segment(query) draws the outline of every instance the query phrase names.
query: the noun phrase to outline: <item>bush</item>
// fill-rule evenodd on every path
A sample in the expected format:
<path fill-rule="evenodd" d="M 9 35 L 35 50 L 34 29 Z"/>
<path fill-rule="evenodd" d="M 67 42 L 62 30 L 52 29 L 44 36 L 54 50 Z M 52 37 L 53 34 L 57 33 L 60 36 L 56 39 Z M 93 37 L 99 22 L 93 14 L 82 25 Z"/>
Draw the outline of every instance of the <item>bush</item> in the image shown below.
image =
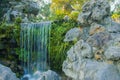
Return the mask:
<path fill-rule="evenodd" d="M 57 72 L 62 72 L 62 66 L 63 62 L 66 58 L 66 54 L 67 52 L 73 44 L 68 42 L 64 42 L 63 39 L 64 41 L 64 37 L 67 31 L 72 28 L 77 26 L 77 22 L 71 20 L 66 22 L 59 21 L 55 23 L 52 24 L 51 34 L 50 41 L 50 50 L 49 48 L 50 52 L 50 65 L 51 69 Z"/>

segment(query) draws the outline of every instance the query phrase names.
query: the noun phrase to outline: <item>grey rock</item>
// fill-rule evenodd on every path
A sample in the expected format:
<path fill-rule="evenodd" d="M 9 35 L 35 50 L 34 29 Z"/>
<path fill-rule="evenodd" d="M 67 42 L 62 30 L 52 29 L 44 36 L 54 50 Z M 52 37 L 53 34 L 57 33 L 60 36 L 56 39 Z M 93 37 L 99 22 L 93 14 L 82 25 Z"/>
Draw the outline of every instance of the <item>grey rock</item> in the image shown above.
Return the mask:
<path fill-rule="evenodd" d="M 93 22 L 100 23 L 102 23 L 102 19 L 103 20 L 108 17 L 110 16 L 110 7 L 109 3 L 105 0 L 92 0 L 88 2 L 83 6 L 83 10 L 82 13 L 79 14 L 78 20 L 80 24 L 84 26 L 89 25 Z M 106 21 L 108 22 L 107 19 Z"/>
<path fill-rule="evenodd" d="M 51 70 L 48 70 L 48 71 L 44 73 L 45 77 L 45 80 L 61 80 L 61 77 L 55 72 Z"/>
<path fill-rule="evenodd" d="M 111 35 L 107 32 L 100 32 L 98 33 L 97 33 L 91 36 L 87 39 L 87 41 L 89 44 L 90 45 L 93 47 L 95 47 L 99 48 L 104 46 L 107 42 L 111 40 Z"/>
<path fill-rule="evenodd" d="M 115 46 L 120 47 L 120 36 L 116 37 L 118 38 L 114 38 L 113 42 L 114 40 L 113 44 L 114 42 L 113 46 Z"/>
<path fill-rule="evenodd" d="M 107 30 L 111 33 L 120 33 L 120 24 L 115 22 L 113 22 L 112 21 L 111 26 L 107 27 Z"/>
<path fill-rule="evenodd" d="M 84 42 L 82 42 L 81 47 L 81 56 L 84 58 L 92 58 L 93 56 L 92 48 L 88 43 Z"/>
<path fill-rule="evenodd" d="M 92 0 L 94 1 L 93 4 L 94 5 L 96 6 L 93 8 L 93 12 L 91 16 L 92 19 L 98 21 L 102 21 L 100 20 L 105 19 L 103 18 L 110 15 L 110 6 L 108 2 L 106 1 L 108 0 L 101 0 L 97 1 L 99 0 L 95 1 L 97 0 Z"/>
<path fill-rule="evenodd" d="M 79 41 L 74 45 L 73 45 L 67 53 L 67 56 L 65 61 L 63 62 L 62 69 L 66 75 L 70 77 L 74 80 L 120 80 L 120 28 L 120 24 L 113 22 L 111 18 L 110 17 L 110 6 L 107 0 L 92 0 L 88 2 L 83 6 L 82 11 L 79 15 L 78 17 L 78 21 L 82 27 L 82 34 Z"/>
<path fill-rule="evenodd" d="M 71 57 L 69 55 L 71 55 L 72 54 L 73 55 L 73 53 L 75 54 L 77 58 L 74 59 L 85 58 L 92 58 L 93 57 L 92 48 L 90 45 L 83 40 L 79 40 L 68 52 L 69 53 L 67 53 L 69 57 L 70 58 L 71 58 L 75 56 L 71 56 Z"/>
<path fill-rule="evenodd" d="M 0 80 L 21 80 L 17 78 L 15 74 L 15 73 L 12 72 L 11 69 L 0 64 Z"/>
<path fill-rule="evenodd" d="M 72 41 L 80 39 L 82 32 L 81 33 L 80 28 L 74 28 L 72 29 L 71 29 L 66 33 L 64 41 Z"/>
<path fill-rule="evenodd" d="M 89 34 L 92 35 L 96 33 L 102 32 L 106 32 L 104 31 L 106 30 L 104 26 L 99 24 L 93 23 L 92 22 L 90 29 Z"/>
<path fill-rule="evenodd" d="M 120 47 L 119 47 L 113 46 L 115 47 L 110 47 L 106 50 L 105 55 L 107 59 L 112 60 L 119 60 L 120 58 Z"/>
<path fill-rule="evenodd" d="M 105 65 L 107 66 L 103 66 L 101 70 L 99 70 L 96 74 L 96 76 L 94 80 L 120 80 L 120 74 L 116 66 L 112 65 Z"/>
<path fill-rule="evenodd" d="M 29 78 L 29 80 L 61 80 L 61 77 L 55 72 L 51 70 L 49 70 L 45 72 L 36 71 L 32 76 L 28 76 Z"/>
<path fill-rule="evenodd" d="M 92 12 L 88 12 L 84 13 L 82 12 L 78 17 L 78 21 L 80 25 L 84 26 L 88 26 L 89 25 L 88 20 L 87 20 L 91 13 Z"/>
<path fill-rule="evenodd" d="M 104 46 L 108 49 L 110 47 L 120 47 L 120 35 L 111 40 L 107 42 L 106 46 Z"/>
<path fill-rule="evenodd" d="M 112 65 L 105 63 L 99 62 L 92 60 L 86 59 L 88 60 L 77 61 L 72 63 L 68 62 L 70 63 L 66 62 L 68 61 L 64 62 L 63 66 L 64 66 L 63 70 L 67 76 L 68 76 L 74 79 L 75 80 L 118 80 L 120 79 L 120 75 L 118 71 L 117 67 L 116 67 L 113 65 Z"/>

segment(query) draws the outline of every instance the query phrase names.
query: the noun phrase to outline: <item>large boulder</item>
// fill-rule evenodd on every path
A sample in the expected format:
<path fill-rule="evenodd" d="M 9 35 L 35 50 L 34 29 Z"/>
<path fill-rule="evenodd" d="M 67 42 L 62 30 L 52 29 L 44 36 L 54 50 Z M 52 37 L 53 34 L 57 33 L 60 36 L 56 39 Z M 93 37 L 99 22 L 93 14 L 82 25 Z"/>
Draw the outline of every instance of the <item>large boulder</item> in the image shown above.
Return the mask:
<path fill-rule="evenodd" d="M 0 64 L 0 80 L 21 80 L 17 78 L 15 74 L 15 73 L 12 72 L 11 69 Z"/>
<path fill-rule="evenodd" d="M 107 0 L 92 0 L 84 4 L 82 12 L 80 13 L 78 17 L 78 21 L 82 26 L 82 33 L 80 37 L 76 43 L 71 47 L 67 53 L 67 56 L 65 61 L 63 62 L 62 69 L 66 75 L 70 77 L 74 80 L 120 80 L 120 24 L 113 22 L 111 18 L 110 17 L 110 6 Z M 80 33 L 76 33 L 74 34 L 78 34 Z M 70 34 L 69 36 L 71 36 Z M 72 37 L 74 37 L 73 35 Z"/>

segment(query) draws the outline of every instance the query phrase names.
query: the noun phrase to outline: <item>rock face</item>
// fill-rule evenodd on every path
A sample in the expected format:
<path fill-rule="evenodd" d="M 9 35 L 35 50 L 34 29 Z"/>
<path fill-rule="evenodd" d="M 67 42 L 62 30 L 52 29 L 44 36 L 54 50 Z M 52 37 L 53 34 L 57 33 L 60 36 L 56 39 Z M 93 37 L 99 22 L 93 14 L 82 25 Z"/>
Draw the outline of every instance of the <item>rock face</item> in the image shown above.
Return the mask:
<path fill-rule="evenodd" d="M 66 40 L 69 41 L 74 40 L 74 38 L 77 38 L 77 43 L 73 45 L 67 53 L 67 57 L 65 61 L 63 62 L 63 66 L 62 68 L 65 74 L 70 77 L 74 80 L 120 80 L 120 24 L 113 22 L 111 18 L 110 17 L 110 7 L 109 3 L 105 0 L 92 0 L 88 2 L 83 6 L 83 10 L 81 14 L 79 14 L 78 21 L 82 26 L 82 30 L 79 31 L 73 35 L 70 35 L 71 40 Z M 82 33 L 78 39 L 78 34 L 81 33 L 82 31 Z M 71 32 L 72 28 L 70 31 L 68 31 L 66 35 Z M 68 39 L 68 36 L 65 36 L 65 39 Z"/>
<path fill-rule="evenodd" d="M 11 69 L 0 64 L 0 80 L 21 80 L 17 78 L 15 74 L 15 73 L 12 72 Z"/>

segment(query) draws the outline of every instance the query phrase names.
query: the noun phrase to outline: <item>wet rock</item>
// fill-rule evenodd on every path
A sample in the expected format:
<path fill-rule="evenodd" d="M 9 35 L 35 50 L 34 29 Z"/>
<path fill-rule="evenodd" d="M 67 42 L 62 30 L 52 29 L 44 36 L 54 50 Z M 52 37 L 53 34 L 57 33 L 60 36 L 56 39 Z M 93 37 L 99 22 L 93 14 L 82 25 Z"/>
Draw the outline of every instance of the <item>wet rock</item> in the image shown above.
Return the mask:
<path fill-rule="evenodd" d="M 21 80 L 17 78 L 15 74 L 15 73 L 12 72 L 11 69 L 0 64 L 0 80 Z"/>
<path fill-rule="evenodd" d="M 24 75 L 22 79 L 21 77 L 21 80 L 29 80 L 31 76 L 27 74 L 28 75 Z"/>
<path fill-rule="evenodd" d="M 32 76 L 27 74 L 28 75 L 26 75 L 21 79 L 24 80 L 61 80 L 61 77 L 55 72 L 51 70 L 49 70 L 45 72 L 36 71 Z"/>
<path fill-rule="evenodd" d="M 48 71 L 44 73 L 45 77 L 45 80 L 61 80 L 60 76 L 55 72 L 50 70 L 48 70 Z"/>

